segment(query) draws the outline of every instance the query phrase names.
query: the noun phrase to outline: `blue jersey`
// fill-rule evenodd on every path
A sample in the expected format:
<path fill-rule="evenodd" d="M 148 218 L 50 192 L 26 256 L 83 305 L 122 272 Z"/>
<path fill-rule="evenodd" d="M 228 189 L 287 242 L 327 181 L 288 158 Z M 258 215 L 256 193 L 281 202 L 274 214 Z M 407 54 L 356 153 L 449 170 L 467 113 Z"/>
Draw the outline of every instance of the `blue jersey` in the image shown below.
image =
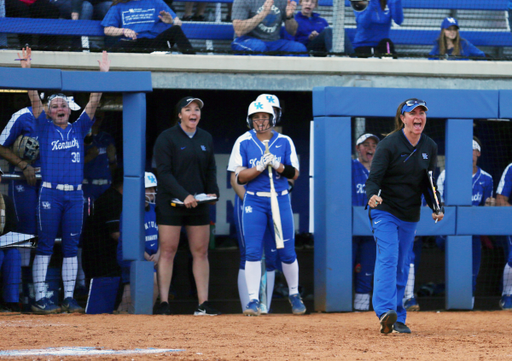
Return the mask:
<path fill-rule="evenodd" d="M 159 19 L 159 12 L 164 11 L 170 13 L 173 19 L 176 18 L 176 15 L 163 0 L 133 0 L 132 1 L 119 3 L 110 7 L 101 24 L 104 27 L 128 28 L 136 32 L 138 38 L 154 38 L 164 31 L 170 28 L 173 24 L 166 24 Z M 122 39 L 128 39 L 124 37 Z"/>
<path fill-rule="evenodd" d="M 44 111 L 41 116 L 37 119 L 40 148 L 41 167 L 42 181 L 58 184 L 80 185 L 83 181 L 84 151 L 84 138 L 93 124 L 93 122 L 84 110 L 80 117 L 73 123 L 68 123 L 66 129 L 62 129 L 46 118 Z"/>
<path fill-rule="evenodd" d="M 155 204 L 150 204 L 144 215 L 145 242 L 145 252 L 151 255 L 157 253 L 158 249 L 158 228 L 156 220 Z"/>
<path fill-rule="evenodd" d="M 250 130 L 238 138 L 234 146 L 229 160 L 228 171 L 235 172 L 238 167 L 243 167 L 250 168 L 255 167 L 257 162 L 261 159 L 265 151 L 265 145 L 258 139 L 254 130 Z M 284 165 L 290 165 L 299 170 L 299 163 L 295 147 L 293 141 L 287 136 L 274 132 L 272 137 L 269 141 L 269 151 Z M 246 187 L 247 191 L 256 192 L 270 192 L 269 172 L 266 170 L 248 183 Z M 275 190 L 279 193 L 288 189 L 288 181 L 272 168 Z"/>
<path fill-rule="evenodd" d="M 404 18 L 401 0 L 388 0 L 386 8 L 383 11 L 380 4 L 380 0 L 370 0 L 368 7 L 364 11 L 358 12 L 354 12 L 356 19 L 357 28 L 353 43 L 354 48 L 365 46 L 370 46 L 374 47 L 378 45 L 380 41 L 386 38 L 389 38 L 389 34 L 392 23 L 392 19 L 398 26 L 402 23 Z"/>
<path fill-rule="evenodd" d="M 497 188 L 497 194 L 499 194 L 509 198 L 509 202 L 511 201 L 510 196 L 511 198 L 512 188 L 512 163 L 506 167 L 506 168 L 503 173 Z"/>
<path fill-rule="evenodd" d="M 309 36 L 314 30 L 319 34 L 328 26 L 328 22 L 317 13 L 312 13 L 311 17 L 304 16 L 300 11 L 295 15 L 295 19 L 298 23 L 298 27 L 294 37 L 292 39 L 305 45 L 307 45 L 310 41 Z"/>
<path fill-rule="evenodd" d="M 492 176 L 488 173 L 477 167 L 477 171 L 472 177 L 472 206 L 485 206 L 485 200 L 490 197 L 493 197 L 493 181 Z M 444 204 L 444 185 L 446 174 L 444 169 L 439 176 L 437 182 L 438 191 L 440 192 L 441 196 L 441 200 Z"/>
<path fill-rule="evenodd" d="M 480 50 L 467 40 L 462 38 L 460 42 L 461 47 L 459 56 L 464 57 L 484 57 L 486 56 L 484 52 Z M 434 46 L 429 55 L 439 55 L 439 42 L 437 39 L 434 43 Z M 446 51 L 446 55 L 451 56 L 454 50 L 453 48 Z M 458 58 L 451 58 L 451 60 L 465 60 Z M 439 58 L 429 58 L 429 60 L 435 60 Z"/>
<path fill-rule="evenodd" d="M 365 168 L 363 164 L 357 159 L 352 160 L 352 206 L 365 206 L 367 203 L 367 199 L 365 185 L 367 178 L 368 180 L 369 170 Z"/>
<path fill-rule="evenodd" d="M 85 163 L 84 168 L 84 178 L 89 180 L 98 179 L 104 179 L 111 180 L 111 173 L 109 164 L 109 160 L 107 154 L 107 149 L 110 144 L 114 145 L 114 138 L 107 133 L 102 131 L 97 134 L 92 136 L 92 144 L 86 146 L 85 150 L 85 154 L 87 154 L 87 151 L 93 147 L 97 147 L 99 153 L 94 159 L 89 162 Z"/>
<path fill-rule="evenodd" d="M 0 145 L 6 147 L 12 146 L 17 138 L 21 135 L 28 136 L 35 139 L 38 139 L 38 137 L 36 121 L 32 112 L 32 107 L 26 107 L 13 114 L 11 118 L 0 135 Z M 34 167 L 40 167 L 40 157 L 31 164 Z M 19 167 L 15 170 L 13 165 L 10 165 L 10 171 L 20 171 Z M 40 118 L 41 119 L 45 119 L 44 111 Z"/>

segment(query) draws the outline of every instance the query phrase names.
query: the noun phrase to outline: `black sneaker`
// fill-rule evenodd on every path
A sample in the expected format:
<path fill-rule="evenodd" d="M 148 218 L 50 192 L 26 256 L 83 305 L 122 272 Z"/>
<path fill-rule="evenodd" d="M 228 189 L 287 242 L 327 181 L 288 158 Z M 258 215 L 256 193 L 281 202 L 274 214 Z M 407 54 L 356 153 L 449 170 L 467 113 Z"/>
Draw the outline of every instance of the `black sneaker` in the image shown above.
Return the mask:
<path fill-rule="evenodd" d="M 397 313 L 393 310 L 391 310 L 381 315 L 380 320 L 381 327 L 380 332 L 386 334 L 391 333 L 393 330 L 393 326 L 395 323 L 397 319 Z"/>
<path fill-rule="evenodd" d="M 170 306 L 168 302 L 163 302 L 159 304 L 154 306 L 153 310 L 153 314 L 156 315 L 171 315 L 171 311 Z"/>
<path fill-rule="evenodd" d="M 214 316 L 219 315 L 221 314 L 217 310 L 210 306 L 208 300 L 204 302 L 198 306 L 198 308 L 194 313 L 195 316 Z"/>
<path fill-rule="evenodd" d="M 411 332 L 410 328 L 403 323 L 401 322 L 396 322 L 393 326 L 393 333 L 401 333 L 410 334 Z"/>

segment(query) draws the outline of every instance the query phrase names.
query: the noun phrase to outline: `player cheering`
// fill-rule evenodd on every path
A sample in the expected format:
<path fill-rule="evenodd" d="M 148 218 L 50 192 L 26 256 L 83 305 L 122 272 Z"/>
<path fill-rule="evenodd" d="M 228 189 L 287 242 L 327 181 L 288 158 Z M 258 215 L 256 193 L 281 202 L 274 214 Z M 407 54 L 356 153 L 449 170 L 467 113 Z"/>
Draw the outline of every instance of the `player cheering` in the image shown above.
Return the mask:
<path fill-rule="evenodd" d="M 32 106 L 33 114 L 37 121 L 37 131 L 40 147 L 42 183 L 40 191 L 38 208 L 39 216 L 39 239 L 33 265 L 33 278 L 35 293 L 35 303 L 32 307 L 33 312 L 45 314 L 61 312 L 61 308 L 53 303 L 45 294 L 45 279 L 57 232 L 62 229 L 62 250 L 63 254 L 62 275 L 64 290 L 64 299 L 62 303 L 62 309 L 68 312 L 83 312 L 83 308 L 79 306 L 73 295 L 77 274 L 77 247 L 81 232 L 83 219 L 83 194 L 82 190 L 84 149 L 84 138 L 93 123 L 93 119 L 101 97 L 102 93 L 91 93 L 89 101 L 80 117 L 72 124 L 68 122 L 71 111 L 67 96 L 60 94 L 54 94 L 48 98 L 46 118 L 41 100 L 37 91 L 29 89 L 28 93 Z M 21 62 L 22 68 L 31 68 L 31 48 L 22 49 Z M 108 73 L 110 66 L 107 53 L 104 51 L 99 62 L 99 70 Z"/>
<path fill-rule="evenodd" d="M 295 147 L 291 139 L 272 130 L 276 123 L 273 108 L 268 102 L 255 101 L 251 103 L 248 110 L 247 123 L 252 130 L 239 137 L 234 146 L 229 160 L 228 171 L 235 172 L 236 179 L 239 184 L 246 184 L 246 192 L 243 203 L 243 230 L 246 246 L 246 253 L 245 276 L 250 300 L 244 311 L 244 315 L 257 316 L 261 313 L 259 302 L 259 289 L 261 274 L 261 264 L 264 235 L 269 228 L 274 237 L 274 229 L 272 224 L 280 223 L 282 227 L 282 239 L 284 248 L 276 249 L 282 262 L 282 268 L 289 287 L 289 300 L 292 306 L 292 313 L 299 315 L 304 314 L 306 309 L 298 292 L 299 277 L 299 269 L 295 249 L 295 244 L 293 218 L 288 190 L 288 184 L 287 179 L 297 179 L 299 172 L 299 165 Z M 274 179 L 278 205 L 277 209 L 271 206 L 272 179 Z M 268 153 L 264 142 L 268 142 Z M 271 173 L 266 169 L 272 166 Z"/>
<path fill-rule="evenodd" d="M 377 148 L 366 185 L 366 194 L 370 208 L 369 217 L 378 249 L 376 261 L 374 279 L 373 306 L 381 325 L 380 332 L 386 334 L 391 332 L 404 333 L 412 333 L 406 325 L 406 313 L 402 301 L 409 271 L 409 255 L 420 216 L 421 198 L 422 192 L 432 209 L 436 209 L 433 203 L 434 194 L 430 193 L 430 183 L 427 171 L 435 170 L 437 158 L 437 144 L 423 133 L 426 123 L 427 105 L 425 101 L 413 98 L 402 102 L 398 107 L 395 118 L 395 130 L 380 142 Z M 442 220 L 444 215 L 441 211 L 431 214 L 434 220 Z"/>

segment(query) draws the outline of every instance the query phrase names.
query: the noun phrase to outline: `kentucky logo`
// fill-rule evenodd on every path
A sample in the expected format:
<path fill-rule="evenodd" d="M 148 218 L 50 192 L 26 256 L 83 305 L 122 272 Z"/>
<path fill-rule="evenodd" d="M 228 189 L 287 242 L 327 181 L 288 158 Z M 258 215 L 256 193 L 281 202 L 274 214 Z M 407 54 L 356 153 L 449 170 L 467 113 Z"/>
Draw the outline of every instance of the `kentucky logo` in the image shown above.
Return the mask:
<path fill-rule="evenodd" d="M 206 151 L 207 150 L 205 146 L 203 145 L 201 145 L 201 149 L 204 151 Z"/>
<path fill-rule="evenodd" d="M 246 206 L 245 209 L 245 213 L 252 213 L 252 207 L 250 206 Z"/>
<path fill-rule="evenodd" d="M 424 160 L 428 160 L 429 158 L 428 159 L 428 154 L 426 153 L 422 153 L 422 156 Z"/>
<path fill-rule="evenodd" d="M 71 141 L 64 141 L 62 142 L 58 140 L 51 142 L 52 150 L 52 151 L 65 149 L 74 148 L 76 148 L 75 147 L 79 149 L 79 144 L 76 138 L 75 138 Z"/>
<path fill-rule="evenodd" d="M 47 201 L 42 202 L 41 204 L 44 210 L 45 209 L 51 209 L 51 203 Z"/>

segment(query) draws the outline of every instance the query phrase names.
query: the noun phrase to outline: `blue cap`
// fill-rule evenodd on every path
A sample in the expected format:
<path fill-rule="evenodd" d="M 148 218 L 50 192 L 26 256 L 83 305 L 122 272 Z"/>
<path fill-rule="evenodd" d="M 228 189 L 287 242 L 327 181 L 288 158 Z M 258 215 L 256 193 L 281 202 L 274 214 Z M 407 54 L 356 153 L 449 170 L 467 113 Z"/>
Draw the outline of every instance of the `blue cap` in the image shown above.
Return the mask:
<path fill-rule="evenodd" d="M 458 30 L 459 29 L 458 20 L 452 17 L 448 17 L 444 19 L 441 25 L 441 29 L 446 29 L 450 27 L 451 26 L 456 26 Z"/>
<path fill-rule="evenodd" d="M 425 108 L 425 111 L 428 111 L 428 108 L 426 102 L 422 100 L 415 99 L 411 99 L 406 101 L 401 110 L 401 114 L 403 114 L 406 112 L 410 112 L 416 108 L 417 107 L 421 106 Z"/>

